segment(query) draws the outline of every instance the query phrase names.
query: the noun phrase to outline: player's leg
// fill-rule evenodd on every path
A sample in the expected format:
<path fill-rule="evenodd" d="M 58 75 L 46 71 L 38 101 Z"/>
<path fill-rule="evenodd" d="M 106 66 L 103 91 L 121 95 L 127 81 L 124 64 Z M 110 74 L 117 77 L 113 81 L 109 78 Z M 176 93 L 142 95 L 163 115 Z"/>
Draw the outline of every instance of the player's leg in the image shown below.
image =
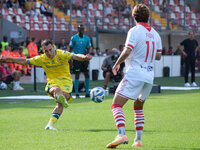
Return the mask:
<path fill-rule="evenodd" d="M 45 128 L 47 130 L 56 130 L 53 126 L 57 121 L 61 115 L 63 111 L 63 107 L 66 106 L 64 107 L 68 107 L 68 104 L 63 93 L 59 87 L 55 86 L 54 86 L 49 90 L 49 94 L 53 96 L 55 101 L 57 104 L 53 111 L 51 116 L 49 122 Z"/>
<path fill-rule="evenodd" d="M 73 62 L 75 75 L 74 86 L 76 97 L 77 98 L 79 98 L 79 83 L 80 69 L 80 62 L 75 60 Z"/>
<path fill-rule="evenodd" d="M 196 87 L 197 85 L 195 81 L 195 58 L 192 59 L 191 57 L 191 63 L 190 61 L 191 67 L 191 82 L 193 87 Z"/>
<path fill-rule="evenodd" d="M 136 135 L 133 146 L 137 147 L 141 147 L 142 146 L 142 142 L 140 141 L 142 141 L 141 137 L 142 139 L 142 135 L 144 124 L 144 119 L 143 106 L 144 102 L 139 100 L 139 99 L 135 101 L 134 102 L 133 107 L 135 115 L 135 125 Z"/>
<path fill-rule="evenodd" d="M 85 80 L 85 85 L 86 93 L 86 97 L 90 97 L 89 92 L 89 81 L 90 83 L 89 75 L 88 64 L 89 66 L 89 61 L 84 61 L 82 66 L 80 67 L 82 67 L 81 70 L 82 71 L 84 72 Z"/>
<path fill-rule="evenodd" d="M 111 74 L 112 73 L 108 71 L 103 73 L 105 79 L 104 80 L 104 89 L 106 89 L 108 84 L 110 80 Z"/>
<path fill-rule="evenodd" d="M 135 125 L 136 135 L 133 145 L 135 147 L 141 147 L 142 145 L 142 134 L 144 126 L 144 119 L 143 106 L 146 99 L 149 95 L 151 91 L 152 87 L 152 84 L 141 82 L 142 87 L 141 92 L 139 95 L 140 95 L 136 101 L 134 101 L 133 108 L 135 115 Z"/>
<path fill-rule="evenodd" d="M 20 85 L 21 71 L 14 71 L 11 76 L 13 77 L 13 90 L 24 90 L 24 88 L 20 86 Z"/>
<path fill-rule="evenodd" d="M 116 94 L 115 94 L 112 105 L 111 104 L 111 108 L 115 122 L 118 130 L 118 134 L 116 138 L 110 143 L 105 147 L 108 148 L 116 148 L 118 145 L 123 144 L 127 144 L 128 142 L 128 138 L 125 134 L 125 116 L 122 108 L 127 101 L 128 101 L 128 99 L 120 96 Z"/>
<path fill-rule="evenodd" d="M 131 85 L 125 77 L 124 77 L 118 86 L 116 90 L 112 105 L 111 104 L 111 108 L 113 115 L 118 131 L 118 135 L 115 139 L 115 140 L 110 143 L 105 147 L 108 148 L 114 148 L 121 144 L 125 144 L 128 143 L 128 137 L 126 137 L 125 132 L 125 116 L 122 108 L 127 101 L 129 98 L 130 100 L 130 93 L 135 93 L 132 91 L 134 91 L 131 87 Z M 138 93 L 137 90 L 135 90 L 137 95 L 138 97 Z"/>
<path fill-rule="evenodd" d="M 186 58 L 185 63 L 185 77 L 184 75 L 185 81 L 185 85 L 183 86 L 187 87 L 190 87 L 190 85 L 188 81 L 189 68 L 190 62 L 189 63 L 189 58 Z"/>

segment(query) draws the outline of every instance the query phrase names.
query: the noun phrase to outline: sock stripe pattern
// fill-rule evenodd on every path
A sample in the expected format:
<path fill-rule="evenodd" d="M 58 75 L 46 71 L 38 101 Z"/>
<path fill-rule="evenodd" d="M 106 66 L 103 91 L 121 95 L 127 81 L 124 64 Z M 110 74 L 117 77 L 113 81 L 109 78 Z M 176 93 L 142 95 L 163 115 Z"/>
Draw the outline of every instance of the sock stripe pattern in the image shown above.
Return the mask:
<path fill-rule="evenodd" d="M 135 117 L 135 125 L 136 131 L 141 130 L 143 130 L 144 124 L 144 117 L 143 108 L 141 107 L 134 107 Z"/>
<path fill-rule="evenodd" d="M 55 118 L 59 119 L 60 115 L 61 114 L 56 113 L 52 113 L 51 117 L 55 117 Z"/>
<path fill-rule="evenodd" d="M 125 127 L 125 118 L 123 110 L 121 106 L 122 105 L 117 104 L 113 104 L 112 103 L 111 108 L 113 115 L 117 128 L 121 127 Z"/>

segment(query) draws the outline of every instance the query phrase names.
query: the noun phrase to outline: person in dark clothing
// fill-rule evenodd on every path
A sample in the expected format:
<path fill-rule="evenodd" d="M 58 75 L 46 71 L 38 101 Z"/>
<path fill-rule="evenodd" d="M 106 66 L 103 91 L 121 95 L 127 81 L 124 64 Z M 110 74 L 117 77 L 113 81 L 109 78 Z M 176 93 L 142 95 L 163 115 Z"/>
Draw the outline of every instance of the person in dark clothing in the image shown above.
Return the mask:
<path fill-rule="evenodd" d="M 194 33 L 193 31 L 189 31 L 188 36 L 189 34 L 189 38 L 188 38 L 184 40 L 178 45 L 178 49 L 181 49 L 181 46 L 184 46 L 183 54 L 186 56 L 185 61 L 185 87 L 189 87 L 191 86 L 196 87 L 197 85 L 195 81 L 195 61 L 198 48 L 198 44 L 197 40 L 194 39 Z M 188 79 L 189 69 L 191 69 L 191 83 L 192 83 L 190 86 L 190 82 L 189 84 Z"/>

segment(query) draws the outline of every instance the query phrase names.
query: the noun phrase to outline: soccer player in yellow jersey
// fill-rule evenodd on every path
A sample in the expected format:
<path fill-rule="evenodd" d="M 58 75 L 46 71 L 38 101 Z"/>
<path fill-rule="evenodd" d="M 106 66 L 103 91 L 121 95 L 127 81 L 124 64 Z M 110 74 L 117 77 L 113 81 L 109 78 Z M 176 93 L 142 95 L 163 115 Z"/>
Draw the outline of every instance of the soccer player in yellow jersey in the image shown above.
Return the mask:
<path fill-rule="evenodd" d="M 51 97 L 52 96 L 57 104 L 50 118 L 49 122 L 45 128 L 47 130 L 56 130 L 53 126 L 59 118 L 63 111 L 63 107 L 68 107 L 68 102 L 69 104 L 72 100 L 72 96 L 71 95 L 73 83 L 72 82 L 69 65 L 68 60 L 71 59 L 81 61 L 88 61 L 93 58 L 92 57 L 91 55 L 76 54 L 61 50 L 57 49 L 54 49 L 52 42 L 49 40 L 44 40 L 42 43 L 42 47 L 44 54 L 28 59 L 24 58 L 16 58 L 7 57 L 0 55 L 0 61 L 10 61 L 23 65 L 31 64 L 33 65 L 42 67 L 46 73 L 47 77 L 47 84 L 45 89 L 48 93 Z"/>

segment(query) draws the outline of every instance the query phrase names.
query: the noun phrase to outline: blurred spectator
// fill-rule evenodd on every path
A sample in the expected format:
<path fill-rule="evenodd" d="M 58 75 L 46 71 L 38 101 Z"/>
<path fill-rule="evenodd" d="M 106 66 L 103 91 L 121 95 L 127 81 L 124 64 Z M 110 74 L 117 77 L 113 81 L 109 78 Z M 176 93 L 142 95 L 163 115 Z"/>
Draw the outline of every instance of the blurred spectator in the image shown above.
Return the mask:
<path fill-rule="evenodd" d="M 19 4 L 19 6 L 23 9 L 25 9 L 25 0 L 18 0 Z"/>
<path fill-rule="evenodd" d="M 6 47 L 5 45 L 5 49 L 2 51 L 1 55 L 3 55 L 7 57 L 12 57 L 11 47 L 7 45 Z M 10 75 L 13 71 L 14 69 L 14 64 L 11 62 L 7 62 L 5 63 L 4 64 L 4 68 L 5 66 L 7 71 Z"/>
<path fill-rule="evenodd" d="M 42 0 L 42 3 L 40 7 L 41 14 L 45 14 L 44 15 L 52 17 L 53 13 L 51 12 L 50 8 L 46 7 L 46 0 Z"/>
<path fill-rule="evenodd" d="M 110 50 L 108 49 L 106 49 L 104 54 L 102 55 L 105 56 L 109 56 L 110 54 Z"/>
<path fill-rule="evenodd" d="M 29 43 L 27 47 L 28 49 L 28 54 L 29 58 L 31 58 L 38 55 L 38 48 L 36 44 L 36 40 L 33 36 L 32 39 L 30 43 Z"/>
<path fill-rule="evenodd" d="M 96 51 L 96 50 L 97 49 L 93 48 L 90 53 L 90 55 L 95 56 L 97 56 Z"/>
<path fill-rule="evenodd" d="M 96 55 L 98 56 L 102 56 L 102 52 L 101 52 L 99 47 L 97 47 L 96 50 Z"/>
<path fill-rule="evenodd" d="M 11 48 L 12 51 L 14 48 L 19 46 L 15 41 L 14 37 L 13 39 L 12 37 L 10 44 L 9 44 Z"/>
<path fill-rule="evenodd" d="M 17 23 L 16 16 L 14 16 L 12 17 L 13 23 Z"/>
<path fill-rule="evenodd" d="M 27 35 L 26 39 L 25 43 L 26 41 L 26 45 L 28 45 L 31 41 L 30 37 L 28 36 Z"/>
<path fill-rule="evenodd" d="M 21 48 L 23 49 L 23 53 L 27 58 L 28 56 L 28 51 L 27 46 L 25 41 L 21 43 Z"/>
<path fill-rule="evenodd" d="M 188 83 L 188 79 L 189 69 L 191 69 L 191 80 L 192 86 L 196 87 L 197 85 L 195 81 L 195 60 L 197 59 L 195 59 L 197 52 L 198 48 L 198 44 L 197 40 L 194 39 L 194 33 L 193 31 L 189 31 L 188 36 L 189 34 L 189 38 L 188 38 L 184 40 L 179 44 L 178 45 L 178 49 L 181 49 L 181 46 L 184 46 L 184 48 L 183 52 L 185 55 L 186 56 L 185 61 L 185 85 L 186 87 L 190 87 L 191 86 L 189 82 Z"/>
<path fill-rule="evenodd" d="M 170 46 L 168 51 L 167 54 L 168 55 L 172 55 L 173 53 L 173 48 L 174 47 Z"/>
<path fill-rule="evenodd" d="M 119 45 L 119 53 L 120 55 L 123 50 L 124 48 L 124 45 Z"/>
<path fill-rule="evenodd" d="M 3 3 L 3 7 L 6 8 L 12 8 L 12 5 L 11 0 L 4 0 Z"/>
<path fill-rule="evenodd" d="M 112 11 L 111 7 L 113 7 L 109 4 L 105 4 L 105 9 L 104 7 L 105 11 L 105 15 L 104 13 L 105 17 L 110 17 L 112 15 Z"/>
<path fill-rule="evenodd" d="M 167 49 L 164 45 L 163 47 L 162 51 L 162 55 L 167 55 L 168 53 L 167 54 Z"/>
<path fill-rule="evenodd" d="M 65 40 L 66 39 L 62 39 L 60 44 L 59 44 L 58 48 L 66 51 L 68 50 L 68 46 Z"/>
<path fill-rule="evenodd" d="M 35 8 L 33 0 L 27 0 L 25 3 L 25 7 L 26 13 L 27 15 L 34 16 L 35 14 L 34 10 Z"/>
<path fill-rule="evenodd" d="M 130 5 L 127 5 L 123 11 L 122 14 L 125 18 L 129 18 L 131 15 L 131 10 Z"/>
<path fill-rule="evenodd" d="M 13 90 L 24 90 L 24 88 L 20 86 L 20 84 L 21 72 L 19 71 L 14 71 L 10 74 L 8 73 L 5 67 L 1 64 L 0 65 L 0 69 L 1 75 L 0 80 L 7 84 L 11 84 L 9 83 L 13 82 Z"/>
<path fill-rule="evenodd" d="M 8 41 L 7 36 L 3 36 L 3 41 L 1 43 L 1 51 L 2 51 L 6 48 L 4 47 L 9 45 Z"/>
<path fill-rule="evenodd" d="M 112 68 L 118 57 L 119 56 L 118 52 L 119 51 L 115 48 L 112 49 L 112 53 L 111 55 L 106 57 L 104 60 L 102 65 L 101 68 L 103 70 L 104 84 L 104 89 L 106 89 L 109 82 L 111 78 L 113 78 Z"/>
<path fill-rule="evenodd" d="M 167 7 L 168 3 L 167 5 L 168 1 L 167 0 L 163 0 L 162 3 L 162 4 L 161 8 L 164 13 L 167 12 Z"/>

